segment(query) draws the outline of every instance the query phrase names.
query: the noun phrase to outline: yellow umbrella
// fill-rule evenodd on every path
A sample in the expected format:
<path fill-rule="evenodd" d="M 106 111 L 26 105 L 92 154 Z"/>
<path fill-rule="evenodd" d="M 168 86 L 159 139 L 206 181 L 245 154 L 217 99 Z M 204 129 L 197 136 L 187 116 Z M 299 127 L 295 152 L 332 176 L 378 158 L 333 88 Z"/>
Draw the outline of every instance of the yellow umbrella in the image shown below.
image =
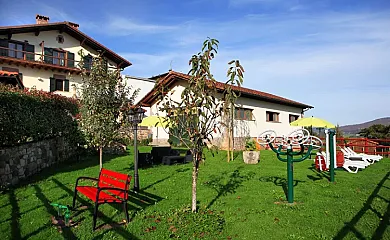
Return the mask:
<path fill-rule="evenodd" d="M 143 118 L 143 119 L 139 126 L 156 127 L 161 127 L 166 128 L 169 124 L 169 122 L 167 118 L 159 116 L 149 116 L 145 118 Z"/>
<path fill-rule="evenodd" d="M 325 120 L 318 118 L 311 116 L 313 117 L 301 118 L 289 124 L 292 126 L 296 126 L 309 127 L 328 128 L 335 128 L 335 125 Z"/>

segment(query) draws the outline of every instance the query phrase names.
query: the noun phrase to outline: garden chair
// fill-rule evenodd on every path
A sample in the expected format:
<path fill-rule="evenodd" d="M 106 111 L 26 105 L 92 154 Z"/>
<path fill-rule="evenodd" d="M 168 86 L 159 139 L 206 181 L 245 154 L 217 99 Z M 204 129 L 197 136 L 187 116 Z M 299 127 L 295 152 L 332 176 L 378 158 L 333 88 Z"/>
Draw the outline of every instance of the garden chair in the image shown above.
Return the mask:
<path fill-rule="evenodd" d="M 351 173 L 357 173 L 359 169 L 363 169 L 370 165 L 370 164 L 360 160 L 350 160 L 349 158 L 345 158 L 344 161 L 343 165 L 342 167 L 347 171 Z M 321 152 L 321 153 L 327 161 L 327 156 L 325 152 Z"/>
<path fill-rule="evenodd" d="M 383 157 L 379 155 L 373 155 L 361 153 L 357 153 L 350 148 L 351 147 L 345 147 L 347 148 L 343 148 L 347 151 L 353 156 L 363 156 L 367 158 L 367 159 L 371 159 L 373 161 L 378 161 L 382 159 Z"/>
<path fill-rule="evenodd" d="M 353 161 L 360 161 L 364 162 L 367 166 L 374 163 L 374 161 L 364 156 L 354 155 L 349 152 L 343 148 L 340 148 L 341 151 L 344 155 L 344 157 L 347 161 L 347 159 Z"/>

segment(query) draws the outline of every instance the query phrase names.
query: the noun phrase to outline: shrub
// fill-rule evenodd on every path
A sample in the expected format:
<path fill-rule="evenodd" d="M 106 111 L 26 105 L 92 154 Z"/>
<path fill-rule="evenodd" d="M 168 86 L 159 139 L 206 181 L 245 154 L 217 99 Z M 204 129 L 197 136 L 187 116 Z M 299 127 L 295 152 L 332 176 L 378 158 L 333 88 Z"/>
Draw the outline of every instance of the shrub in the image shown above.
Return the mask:
<path fill-rule="evenodd" d="M 0 146 L 12 146 L 28 142 L 36 141 L 61 136 L 69 138 L 74 142 L 79 142 L 82 138 L 78 128 L 77 120 L 79 104 L 77 100 L 47 92 L 27 89 L 21 90 L 3 86 L 0 86 Z"/>
<path fill-rule="evenodd" d="M 246 137 L 245 144 L 245 150 L 248 151 L 256 151 L 257 149 L 255 140 L 252 138 L 248 137 L 247 139 Z"/>

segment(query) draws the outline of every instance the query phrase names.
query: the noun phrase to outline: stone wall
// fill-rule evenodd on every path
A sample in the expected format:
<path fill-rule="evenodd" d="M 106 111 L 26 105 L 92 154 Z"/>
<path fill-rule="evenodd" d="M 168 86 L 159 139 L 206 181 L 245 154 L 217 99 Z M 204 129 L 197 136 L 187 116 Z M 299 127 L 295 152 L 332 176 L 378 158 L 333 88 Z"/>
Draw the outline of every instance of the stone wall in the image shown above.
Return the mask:
<path fill-rule="evenodd" d="M 7 148 L 0 148 L 0 187 L 17 184 L 20 180 L 28 177 L 40 171 L 45 168 L 57 163 L 67 160 L 76 155 L 77 152 L 75 147 L 71 147 L 63 137 L 53 139 L 45 140 L 39 142 L 29 143 L 18 146 Z"/>

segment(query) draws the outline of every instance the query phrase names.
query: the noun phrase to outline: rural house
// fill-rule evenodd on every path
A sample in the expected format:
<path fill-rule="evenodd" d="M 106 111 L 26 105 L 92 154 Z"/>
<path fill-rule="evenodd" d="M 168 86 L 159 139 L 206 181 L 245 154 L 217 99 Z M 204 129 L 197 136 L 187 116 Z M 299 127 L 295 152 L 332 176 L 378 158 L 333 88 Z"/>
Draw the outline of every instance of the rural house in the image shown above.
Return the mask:
<path fill-rule="evenodd" d="M 270 129 L 276 131 L 279 136 L 285 135 L 300 127 L 291 127 L 290 123 L 303 116 L 304 112 L 313 107 L 309 105 L 297 102 L 286 98 L 255 90 L 242 87 L 233 87 L 234 90 L 240 93 L 240 97 L 237 99 L 235 111 L 234 128 L 234 140 L 235 148 L 240 150 L 243 146 L 243 139 L 246 137 L 257 137 L 259 133 Z M 171 96 L 175 101 L 179 101 L 181 94 L 191 76 L 185 74 L 173 71 L 169 71 L 168 73 L 162 74 L 151 79 L 158 79 L 155 87 L 140 100 L 139 104 L 147 109 L 150 115 L 156 115 L 165 116 L 166 114 L 159 111 L 159 105 L 157 91 L 163 85 L 172 92 Z M 158 127 L 152 127 L 153 142 L 166 142 L 169 137 L 168 131 Z M 222 134 L 217 133 L 214 137 L 215 143 L 218 147 L 222 148 L 226 147 L 226 140 L 222 130 Z M 217 82 L 217 87 L 222 91 L 225 83 Z M 216 97 L 221 99 L 222 95 Z"/>
<path fill-rule="evenodd" d="M 12 84 L 21 87 L 34 88 L 41 90 L 52 92 L 69 97 L 73 97 L 78 96 L 80 87 L 82 83 L 81 70 L 79 66 L 81 61 L 84 67 L 88 70 L 91 66 L 93 56 L 95 56 L 100 52 L 108 61 L 109 67 L 123 69 L 131 65 L 131 63 L 79 30 L 79 25 L 75 23 L 65 21 L 61 22 L 49 23 L 49 17 L 36 15 L 36 24 L 15 26 L 10 26 L 0 27 L 0 82 Z M 79 50 L 83 50 L 84 57 L 83 62 L 79 54 Z"/>

